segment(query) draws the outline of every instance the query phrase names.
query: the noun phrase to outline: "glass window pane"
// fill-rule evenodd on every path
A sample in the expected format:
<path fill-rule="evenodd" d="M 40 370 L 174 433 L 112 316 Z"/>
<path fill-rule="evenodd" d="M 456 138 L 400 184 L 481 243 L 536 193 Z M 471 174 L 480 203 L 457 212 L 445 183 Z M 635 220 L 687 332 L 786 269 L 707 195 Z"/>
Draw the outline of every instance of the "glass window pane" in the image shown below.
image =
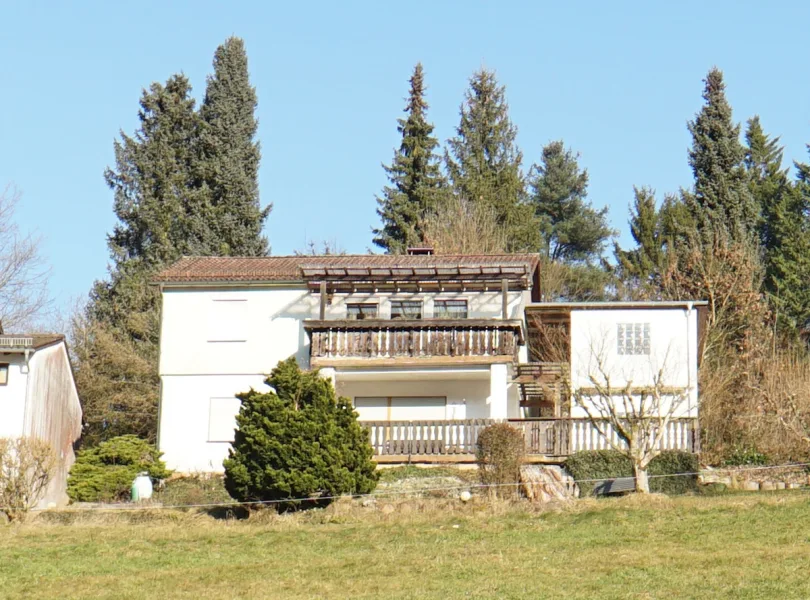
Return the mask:
<path fill-rule="evenodd" d="M 467 300 L 436 300 L 434 303 L 434 318 L 459 319 L 466 319 L 468 315 Z"/>
<path fill-rule="evenodd" d="M 347 318 L 353 320 L 372 319 L 377 317 L 378 312 L 378 308 L 377 304 L 367 303 L 365 304 L 347 304 Z"/>
<path fill-rule="evenodd" d="M 417 301 L 391 300 L 391 319 L 422 319 L 422 301 Z"/>
<path fill-rule="evenodd" d="M 0 385 L 5 385 L 8 383 L 9 365 L 7 364 L 0 364 Z"/>

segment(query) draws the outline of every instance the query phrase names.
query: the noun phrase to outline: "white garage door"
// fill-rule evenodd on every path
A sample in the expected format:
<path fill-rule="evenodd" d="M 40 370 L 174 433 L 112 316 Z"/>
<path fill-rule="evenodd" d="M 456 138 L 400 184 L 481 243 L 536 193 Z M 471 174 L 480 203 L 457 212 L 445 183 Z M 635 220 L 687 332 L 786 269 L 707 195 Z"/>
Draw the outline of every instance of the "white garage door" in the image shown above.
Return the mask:
<path fill-rule="evenodd" d="M 446 416 L 446 397 L 355 397 L 354 402 L 355 408 L 359 415 L 359 421 L 382 421 L 386 420 L 399 421 L 432 420 L 444 420 Z"/>

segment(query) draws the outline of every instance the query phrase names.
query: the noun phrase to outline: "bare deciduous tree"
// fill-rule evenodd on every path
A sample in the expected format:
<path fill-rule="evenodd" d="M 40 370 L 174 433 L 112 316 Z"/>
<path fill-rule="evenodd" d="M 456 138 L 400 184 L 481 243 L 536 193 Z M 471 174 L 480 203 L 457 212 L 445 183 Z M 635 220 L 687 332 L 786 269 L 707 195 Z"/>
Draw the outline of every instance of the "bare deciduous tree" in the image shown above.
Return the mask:
<path fill-rule="evenodd" d="M 647 469 L 651 461 L 662 452 L 663 444 L 670 421 L 682 411 L 689 398 L 689 388 L 671 386 L 667 364 L 668 352 L 659 368 L 651 366 L 651 379 L 643 385 L 636 384 L 607 360 L 607 335 L 598 340 L 594 340 L 590 347 L 590 358 L 587 377 L 592 387 L 574 389 L 574 403 L 584 411 L 590 424 L 612 448 L 629 458 L 633 465 L 637 493 L 646 493 L 650 491 Z"/>
<path fill-rule="evenodd" d="M 459 196 L 452 196 L 440 204 L 436 212 L 427 217 L 422 227 L 426 245 L 432 247 L 436 254 L 489 254 L 506 252 L 508 242 L 505 228 L 498 225 L 495 211 L 492 207 L 482 203 L 473 203 Z"/>
<path fill-rule="evenodd" d="M 19 438 L 0 438 L 0 510 L 12 521 L 21 521 L 32 508 L 38 503 L 51 480 L 55 466 L 55 455 L 51 447 L 44 441 L 34 438 L 21 437 Z"/>
<path fill-rule="evenodd" d="M 9 186 L 0 195 L 0 322 L 5 330 L 9 331 L 27 326 L 42 313 L 49 303 L 47 288 L 49 271 L 40 253 L 40 240 L 35 236 L 21 232 L 15 220 L 15 210 L 21 196 L 14 187 Z"/>

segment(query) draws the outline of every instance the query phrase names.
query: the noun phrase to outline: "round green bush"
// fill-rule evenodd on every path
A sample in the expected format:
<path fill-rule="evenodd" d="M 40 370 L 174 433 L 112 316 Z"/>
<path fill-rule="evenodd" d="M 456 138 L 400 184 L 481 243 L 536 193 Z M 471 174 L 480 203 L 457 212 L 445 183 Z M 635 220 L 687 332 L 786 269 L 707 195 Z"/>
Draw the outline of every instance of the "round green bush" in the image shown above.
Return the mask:
<path fill-rule="evenodd" d="M 492 486 L 495 494 L 501 497 L 510 497 L 516 494 L 518 488 L 517 483 L 520 479 L 520 468 L 524 461 L 525 455 L 525 441 L 521 431 L 505 423 L 497 423 L 486 427 L 479 433 L 477 441 L 476 456 L 479 469 L 479 473 L 482 484 Z"/>
<path fill-rule="evenodd" d="M 274 390 L 265 394 L 252 390 L 239 396 L 242 403 L 237 419 L 237 428 L 229 457 L 224 461 L 226 489 L 233 498 L 245 502 L 271 502 L 278 511 L 327 505 L 334 496 L 345 494 L 364 494 L 373 490 L 378 479 L 368 434 L 357 421 L 357 415 L 347 398 L 337 398 L 331 382 L 319 376 L 317 372 L 302 372 L 293 357 L 279 363 L 265 383 Z"/>
<path fill-rule="evenodd" d="M 67 494 L 73 502 L 117 501 L 128 498 L 133 480 L 141 472 L 147 472 L 153 480 L 164 479 L 171 475 L 171 471 L 167 470 L 164 462 L 160 460 L 161 454 L 152 444 L 134 435 L 126 435 L 113 438 L 98 445 L 80 450 L 70 471 L 67 486 Z"/>

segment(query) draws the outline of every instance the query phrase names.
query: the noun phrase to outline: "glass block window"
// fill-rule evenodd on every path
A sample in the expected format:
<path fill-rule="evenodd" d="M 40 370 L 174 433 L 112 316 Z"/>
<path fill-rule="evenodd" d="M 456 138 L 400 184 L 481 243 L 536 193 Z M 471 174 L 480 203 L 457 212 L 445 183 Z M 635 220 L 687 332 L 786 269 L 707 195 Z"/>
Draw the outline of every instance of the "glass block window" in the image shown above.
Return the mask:
<path fill-rule="evenodd" d="M 451 319 L 466 319 L 468 316 L 467 300 L 434 300 L 434 318 Z"/>
<path fill-rule="evenodd" d="M 422 301 L 398 300 L 391 300 L 391 319 L 422 319 Z"/>
<path fill-rule="evenodd" d="M 378 305 L 373 303 L 359 303 L 355 304 L 347 304 L 347 319 L 352 320 L 375 319 L 378 315 Z"/>
<path fill-rule="evenodd" d="M 650 355 L 650 323 L 619 323 L 617 326 L 617 346 L 619 355 Z"/>

